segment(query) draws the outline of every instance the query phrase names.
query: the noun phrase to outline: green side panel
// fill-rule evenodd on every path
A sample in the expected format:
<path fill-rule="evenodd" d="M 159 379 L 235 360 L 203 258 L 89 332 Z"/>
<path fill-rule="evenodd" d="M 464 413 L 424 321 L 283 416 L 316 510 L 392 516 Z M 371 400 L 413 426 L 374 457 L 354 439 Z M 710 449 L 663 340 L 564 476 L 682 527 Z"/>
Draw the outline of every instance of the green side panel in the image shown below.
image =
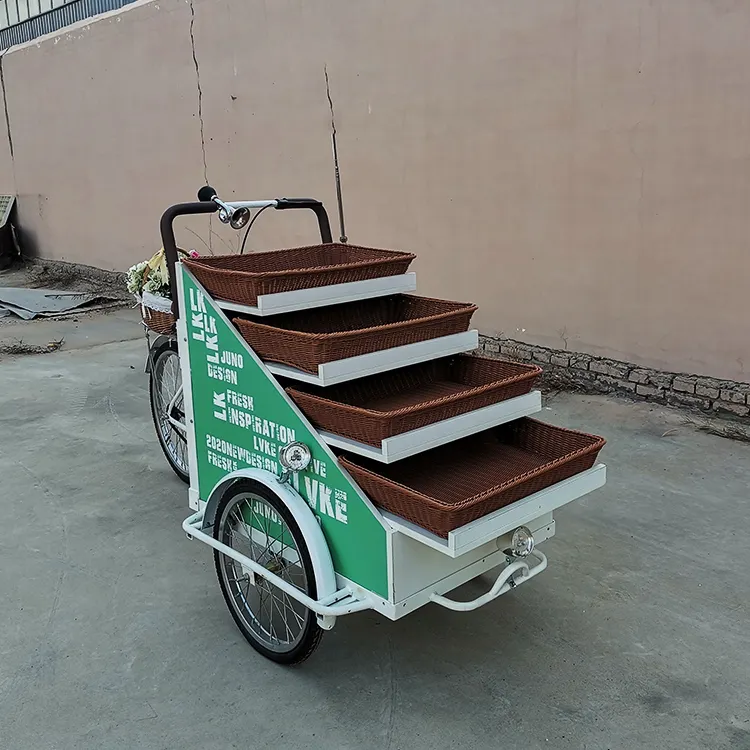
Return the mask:
<path fill-rule="evenodd" d="M 317 515 L 329 547 L 336 572 L 384 598 L 388 598 L 386 532 L 315 432 L 300 416 L 287 397 L 235 329 L 187 271 L 179 264 L 183 285 L 183 310 L 187 330 L 200 498 L 206 500 L 217 483 L 229 472 L 248 467 L 267 470 L 279 476 L 278 449 L 296 439 L 311 448 L 313 458 L 308 469 L 293 477 L 293 484 Z"/>

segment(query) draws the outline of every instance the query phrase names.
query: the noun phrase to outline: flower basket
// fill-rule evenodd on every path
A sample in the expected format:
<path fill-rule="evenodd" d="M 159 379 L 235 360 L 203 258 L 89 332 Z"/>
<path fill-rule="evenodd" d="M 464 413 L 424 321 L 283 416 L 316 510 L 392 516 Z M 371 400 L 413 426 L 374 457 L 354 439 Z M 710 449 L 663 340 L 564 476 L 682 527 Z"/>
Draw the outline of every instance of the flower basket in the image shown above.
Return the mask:
<path fill-rule="evenodd" d="M 156 333 L 167 335 L 172 335 L 176 329 L 176 320 L 172 312 L 172 303 L 171 299 L 149 292 L 144 291 L 141 295 L 137 295 L 141 309 L 141 314 L 143 322 L 148 328 Z"/>
<path fill-rule="evenodd" d="M 145 326 L 156 333 L 167 335 L 175 334 L 176 320 L 172 312 L 172 300 L 170 294 L 169 273 L 163 248 L 149 260 L 139 263 L 131 267 L 127 274 L 127 288 L 139 302 L 143 322 Z M 198 257 L 194 250 L 190 253 L 178 247 L 178 252 L 181 257 Z"/>

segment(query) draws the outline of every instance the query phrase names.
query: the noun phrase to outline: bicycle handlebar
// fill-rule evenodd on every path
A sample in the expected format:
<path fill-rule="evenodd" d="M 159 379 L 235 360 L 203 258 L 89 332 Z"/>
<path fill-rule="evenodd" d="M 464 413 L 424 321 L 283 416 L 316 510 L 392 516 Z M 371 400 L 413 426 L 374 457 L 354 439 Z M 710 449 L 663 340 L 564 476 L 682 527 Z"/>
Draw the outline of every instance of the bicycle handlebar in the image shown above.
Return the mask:
<path fill-rule="evenodd" d="M 172 312 L 175 318 L 179 318 L 179 308 L 176 297 L 176 264 L 178 260 L 178 254 L 173 225 L 174 220 L 179 216 L 199 214 L 209 214 L 218 211 L 218 206 L 211 201 L 195 202 L 176 204 L 168 208 L 163 214 L 160 221 L 160 230 L 162 238 L 162 243 L 165 253 L 169 277 L 170 295 L 172 302 Z"/>
<path fill-rule="evenodd" d="M 175 318 L 179 318 L 179 308 L 176 298 L 176 265 L 178 261 L 178 253 L 173 224 L 175 219 L 180 216 L 216 213 L 220 207 L 213 199 L 217 194 L 215 190 L 209 186 L 205 186 L 198 191 L 199 201 L 176 204 L 168 208 L 161 217 L 160 228 L 169 276 L 170 296 L 172 300 L 172 312 Z M 303 209 L 309 209 L 315 213 L 318 223 L 322 244 L 328 244 L 333 243 L 329 219 L 326 211 L 321 201 L 310 198 L 280 198 L 268 203 L 278 210 Z M 232 202 L 226 202 L 225 206 L 232 206 Z"/>

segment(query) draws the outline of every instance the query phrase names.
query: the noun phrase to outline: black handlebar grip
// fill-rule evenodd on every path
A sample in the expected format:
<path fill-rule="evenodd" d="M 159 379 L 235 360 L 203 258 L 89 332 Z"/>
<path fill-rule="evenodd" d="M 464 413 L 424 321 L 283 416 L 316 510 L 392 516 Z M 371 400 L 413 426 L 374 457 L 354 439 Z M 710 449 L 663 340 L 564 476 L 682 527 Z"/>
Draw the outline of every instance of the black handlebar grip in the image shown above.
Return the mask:
<path fill-rule="evenodd" d="M 313 211 L 317 217 L 322 244 L 328 244 L 332 243 L 332 237 L 328 215 L 321 201 L 310 198 L 277 198 L 276 210 L 301 209 L 309 209 Z"/>

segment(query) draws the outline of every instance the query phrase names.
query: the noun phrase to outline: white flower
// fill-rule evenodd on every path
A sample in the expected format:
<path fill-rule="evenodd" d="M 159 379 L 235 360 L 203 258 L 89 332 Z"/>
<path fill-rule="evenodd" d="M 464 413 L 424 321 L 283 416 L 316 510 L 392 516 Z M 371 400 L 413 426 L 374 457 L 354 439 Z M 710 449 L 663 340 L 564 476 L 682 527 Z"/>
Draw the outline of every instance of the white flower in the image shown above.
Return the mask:
<path fill-rule="evenodd" d="M 145 260 L 131 267 L 128 271 L 126 277 L 126 285 L 129 292 L 136 294 L 140 292 L 143 278 L 143 274 L 148 264 Z"/>

